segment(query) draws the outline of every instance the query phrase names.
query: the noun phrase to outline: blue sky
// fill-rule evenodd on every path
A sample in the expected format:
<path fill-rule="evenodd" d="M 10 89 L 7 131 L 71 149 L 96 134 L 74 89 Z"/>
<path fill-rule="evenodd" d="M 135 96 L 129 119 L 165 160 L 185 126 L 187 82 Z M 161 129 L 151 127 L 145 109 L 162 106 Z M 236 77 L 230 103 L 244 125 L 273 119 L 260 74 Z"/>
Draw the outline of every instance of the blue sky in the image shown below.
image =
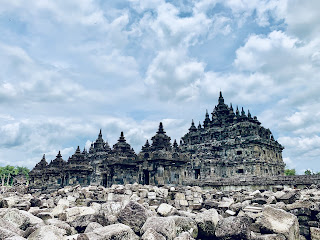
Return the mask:
<path fill-rule="evenodd" d="M 218 91 L 222 91 L 226 102 L 247 109 L 260 120 L 265 127 L 270 128 L 276 138 L 285 148 L 283 155 L 288 168 L 296 168 L 300 174 L 306 169 L 320 172 L 320 93 L 320 11 L 320 2 L 316 0 L 204 0 L 194 1 L 184 0 L 166 1 L 162 0 L 96 1 L 91 0 L 43 1 L 1 0 L 0 11 L 0 165 L 22 165 L 31 168 L 46 154 L 48 160 L 52 160 L 60 149 L 65 160 L 72 155 L 78 145 L 83 148 L 96 139 L 100 128 L 105 139 L 112 145 L 116 143 L 121 131 L 124 131 L 127 141 L 139 152 L 143 144 L 154 135 L 161 120 L 170 138 L 179 140 L 187 131 L 192 119 L 203 122 L 206 109 L 211 112 L 217 103 Z"/>

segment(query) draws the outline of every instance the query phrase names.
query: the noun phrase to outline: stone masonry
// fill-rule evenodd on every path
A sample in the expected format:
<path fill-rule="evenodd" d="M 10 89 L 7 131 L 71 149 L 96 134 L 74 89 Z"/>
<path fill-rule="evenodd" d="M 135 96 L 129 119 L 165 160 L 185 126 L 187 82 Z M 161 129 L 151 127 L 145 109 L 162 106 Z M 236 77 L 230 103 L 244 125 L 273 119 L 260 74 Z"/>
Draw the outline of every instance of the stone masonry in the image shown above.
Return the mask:
<path fill-rule="evenodd" d="M 56 189 L 66 186 L 79 184 L 83 186 L 95 185 L 110 186 L 114 184 L 130 184 L 135 183 L 160 186 L 167 185 L 181 185 L 193 181 L 207 181 L 221 178 L 226 179 L 233 177 L 276 176 L 283 175 L 284 169 L 284 163 L 282 159 L 282 152 L 283 148 L 274 138 L 270 130 L 263 127 L 256 117 L 252 117 L 249 110 L 247 116 L 243 109 L 240 114 L 238 107 L 234 113 L 232 105 L 226 105 L 220 91 L 218 103 L 211 114 L 211 119 L 207 111 L 203 124 L 196 127 L 193 121 L 188 133 L 183 136 L 179 146 L 175 139 L 171 145 L 171 138 L 167 135 L 161 122 L 157 132 L 151 139 L 151 144 L 147 140 L 140 153 L 136 154 L 121 132 L 118 142 L 111 148 L 108 143 L 103 140 L 101 129 L 96 141 L 91 146 L 88 152 L 85 148 L 81 153 L 79 146 L 76 151 L 67 161 L 63 160 L 60 153 L 48 164 L 44 156 L 30 173 L 30 189 Z"/>

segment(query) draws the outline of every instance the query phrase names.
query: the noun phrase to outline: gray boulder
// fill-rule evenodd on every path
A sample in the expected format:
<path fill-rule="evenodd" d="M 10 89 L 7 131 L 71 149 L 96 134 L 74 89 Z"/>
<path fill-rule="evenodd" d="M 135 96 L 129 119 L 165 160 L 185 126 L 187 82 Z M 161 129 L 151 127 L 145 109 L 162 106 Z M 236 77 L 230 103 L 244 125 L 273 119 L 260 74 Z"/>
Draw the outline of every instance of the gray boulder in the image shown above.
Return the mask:
<path fill-rule="evenodd" d="M 177 209 L 170 205 L 165 203 L 162 203 L 157 209 L 157 213 L 162 216 L 164 217 L 176 214 L 177 213 Z"/>
<path fill-rule="evenodd" d="M 176 216 L 171 216 L 167 218 L 169 218 L 173 219 L 175 221 L 176 233 L 178 235 L 179 235 L 184 232 L 188 232 L 192 238 L 197 238 L 198 234 L 198 229 L 196 221 L 193 219 L 188 217 Z"/>
<path fill-rule="evenodd" d="M 262 233 L 277 233 L 285 235 L 286 239 L 289 240 L 294 240 L 299 239 L 299 225 L 298 220 L 296 216 L 281 209 L 277 209 L 269 206 L 266 206 L 263 210 L 262 215 L 261 217 L 257 219 L 256 223 L 259 225 Z"/>
<path fill-rule="evenodd" d="M 67 235 L 71 235 L 76 233 L 76 230 L 67 223 L 59 220 L 57 219 L 49 219 L 44 222 L 48 225 L 52 225 L 58 227 L 58 228 L 66 230 Z"/>
<path fill-rule="evenodd" d="M 147 219 L 147 220 L 144 224 L 141 229 L 141 235 L 142 235 L 150 228 L 154 230 L 165 237 L 167 238 L 165 239 L 171 240 L 175 238 L 176 236 L 176 230 L 175 223 L 174 219 L 167 217 L 168 218 L 160 217 L 151 217 Z"/>
<path fill-rule="evenodd" d="M 0 218 L 0 225 L 1 227 L 17 234 L 18 235 L 22 236 L 23 235 L 23 231 L 19 228 L 17 224 L 7 221 L 2 218 Z M 1 236 L 0 238 L 1 240 Z"/>
<path fill-rule="evenodd" d="M 243 240 L 250 239 L 250 226 L 252 222 L 250 218 L 245 216 L 239 217 L 235 217 L 231 216 L 226 218 L 219 221 L 216 227 L 215 234 L 218 240 L 230 240 L 234 239 Z"/>
<path fill-rule="evenodd" d="M 90 222 L 86 228 L 84 232 L 84 233 L 88 233 L 93 231 L 95 229 L 103 227 L 102 225 L 96 222 Z"/>
<path fill-rule="evenodd" d="M 310 227 L 310 231 L 311 239 L 314 240 L 320 240 L 320 228 L 312 227 Z"/>
<path fill-rule="evenodd" d="M 18 234 L 7 229 L 1 226 L 0 229 L 0 239 L 6 239 L 10 237 L 16 236 L 20 236 Z"/>
<path fill-rule="evenodd" d="M 27 239 L 20 236 L 14 236 L 6 238 L 6 240 L 25 240 Z"/>
<path fill-rule="evenodd" d="M 132 201 L 130 201 L 125 207 L 125 208 L 120 211 L 118 216 L 118 220 L 119 222 L 131 227 L 134 232 L 139 233 L 141 228 L 146 221 L 148 217 L 151 214 L 148 214 L 148 210 L 140 204 L 136 202 Z"/>
<path fill-rule="evenodd" d="M 81 233 L 82 239 L 95 240 L 138 240 L 139 238 L 133 231 L 130 227 L 123 224 L 114 224 L 100 228 L 95 229 L 91 232 L 82 234 Z"/>
<path fill-rule="evenodd" d="M 298 192 L 294 190 L 290 191 L 289 191 L 278 197 L 277 198 L 278 201 L 281 201 L 287 204 L 291 204 L 295 202 L 295 201 L 299 199 L 299 197 L 300 197 Z"/>
<path fill-rule="evenodd" d="M 25 230 L 30 224 L 30 218 L 21 212 L 20 210 L 16 209 L 8 209 L 6 213 L 3 216 L 3 220 L 10 222 L 14 224 L 19 228 L 23 230 Z"/>
<path fill-rule="evenodd" d="M 190 234 L 189 232 L 184 232 L 180 234 L 179 235 L 179 236 L 173 239 L 176 240 L 194 240 L 194 239 Z"/>
<path fill-rule="evenodd" d="M 57 240 L 62 239 L 65 234 L 66 236 L 66 232 L 64 229 L 60 229 L 52 225 L 45 225 L 47 226 L 42 226 L 29 235 L 28 240 L 39 240 L 43 239 L 50 240 Z"/>
<path fill-rule="evenodd" d="M 251 232 L 251 240 L 286 240 L 286 237 L 282 234 L 263 234 Z"/>
<path fill-rule="evenodd" d="M 96 222 L 102 225 L 103 226 L 105 226 L 109 224 L 108 220 L 102 215 L 94 214 L 96 215 L 90 214 L 86 215 L 84 215 L 76 217 L 71 223 L 70 221 L 70 226 L 74 227 L 78 233 L 83 233 L 88 225 L 88 224 L 92 222 Z"/>
<path fill-rule="evenodd" d="M 211 237 L 215 236 L 215 232 L 216 226 L 219 220 L 219 216 L 217 211 L 214 209 L 210 209 L 196 215 L 195 220 L 197 224 L 199 233 L 199 237 Z"/>
<path fill-rule="evenodd" d="M 155 229 L 150 228 L 148 229 L 147 229 L 143 235 L 142 234 L 141 240 L 166 240 L 166 238 L 162 235 L 154 230 Z"/>

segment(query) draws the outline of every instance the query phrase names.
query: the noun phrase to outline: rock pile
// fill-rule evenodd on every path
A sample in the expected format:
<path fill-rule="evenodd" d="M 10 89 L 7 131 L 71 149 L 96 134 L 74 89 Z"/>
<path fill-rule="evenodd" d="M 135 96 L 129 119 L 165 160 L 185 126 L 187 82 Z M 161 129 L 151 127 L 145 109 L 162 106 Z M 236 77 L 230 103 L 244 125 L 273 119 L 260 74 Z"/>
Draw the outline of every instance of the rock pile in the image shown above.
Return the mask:
<path fill-rule="evenodd" d="M 78 186 L 69 186 L 51 193 L 39 193 L 29 194 L 8 192 L 0 194 L 0 239 L 18 240 L 23 239 L 77 239 L 81 240 L 94 239 L 104 239 L 179 240 L 206 239 L 227 240 L 247 240 L 320 240 L 320 190 L 315 185 L 307 189 L 298 190 L 279 186 L 273 188 L 273 191 L 258 190 L 254 191 L 243 190 L 237 191 L 221 191 L 214 189 L 203 189 L 199 187 L 167 187 L 145 186 L 137 184 L 129 185 L 113 185 L 110 189 L 99 186 L 82 187 Z"/>

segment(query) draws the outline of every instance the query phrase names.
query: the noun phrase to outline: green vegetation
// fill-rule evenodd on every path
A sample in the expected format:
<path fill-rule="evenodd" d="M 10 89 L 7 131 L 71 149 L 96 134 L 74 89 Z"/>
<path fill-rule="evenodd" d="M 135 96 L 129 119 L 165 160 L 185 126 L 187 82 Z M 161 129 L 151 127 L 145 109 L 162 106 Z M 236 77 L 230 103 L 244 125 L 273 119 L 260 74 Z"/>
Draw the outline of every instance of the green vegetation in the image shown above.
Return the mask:
<path fill-rule="evenodd" d="M 311 170 L 310 171 L 309 169 L 305 171 L 304 174 L 307 175 L 312 175 L 313 174 Z"/>
<path fill-rule="evenodd" d="M 294 169 L 285 169 L 284 173 L 285 173 L 286 176 L 292 176 L 296 175 L 296 170 Z"/>
<path fill-rule="evenodd" d="M 12 185 L 14 177 L 21 173 L 25 175 L 28 181 L 29 179 L 29 169 L 25 167 L 21 167 L 17 166 L 16 167 L 8 165 L 4 167 L 0 167 L 0 172 L 1 186 L 10 185 Z"/>

